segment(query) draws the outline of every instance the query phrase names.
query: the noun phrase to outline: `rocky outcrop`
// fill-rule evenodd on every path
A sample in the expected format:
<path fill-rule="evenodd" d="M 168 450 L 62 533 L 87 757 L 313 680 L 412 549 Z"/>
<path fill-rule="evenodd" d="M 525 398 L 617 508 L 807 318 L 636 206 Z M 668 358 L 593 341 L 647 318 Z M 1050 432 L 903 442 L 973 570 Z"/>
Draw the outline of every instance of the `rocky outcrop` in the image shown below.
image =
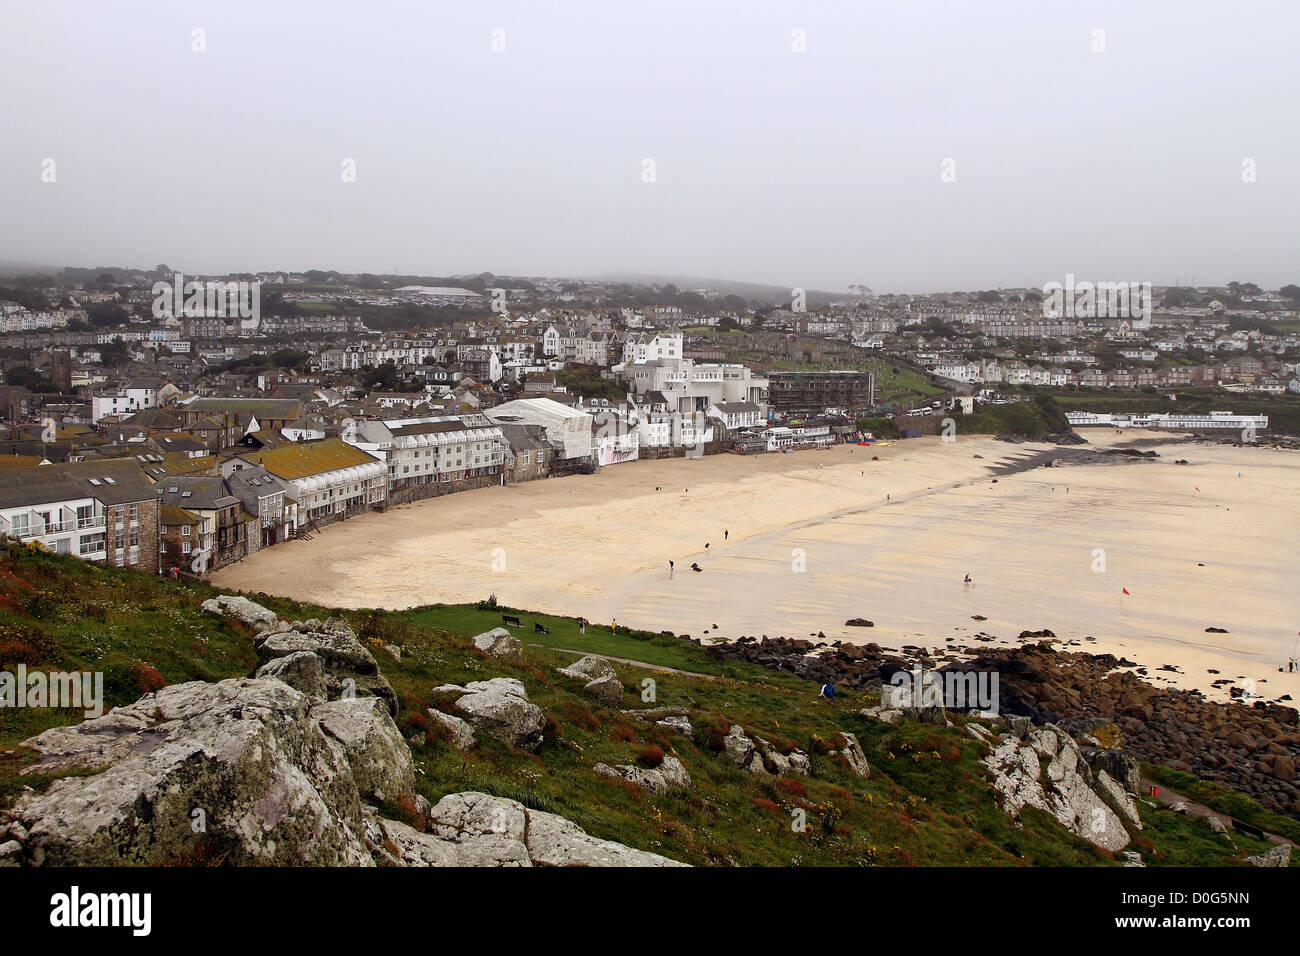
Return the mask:
<path fill-rule="evenodd" d="M 541 709 L 529 701 L 525 686 L 518 679 L 497 677 L 486 681 L 472 682 L 462 687 L 447 684 L 435 690 L 456 691 L 462 694 L 453 705 L 475 729 L 526 751 L 535 751 L 542 743 L 545 718 Z"/>
<path fill-rule="evenodd" d="M 472 749 L 477 743 L 473 728 L 468 722 L 461 718 L 430 708 L 428 712 L 429 717 L 446 728 L 449 732 L 451 744 L 458 750 L 465 751 Z"/>
<path fill-rule="evenodd" d="M 427 833 L 390 820 L 371 819 L 367 840 L 377 847 L 376 858 L 389 865 L 432 866 L 569 866 L 601 867 L 614 866 L 665 867 L 684 866 L 672 859 L 592 837 L 574 823 L 556 815 L 528 809 L 518 802 L 475 791 L 447 795 L 432 809 Z"/>
<path fill-rule="evenodd" d="M 520 641 L 511 635 L 509 631 L 503 627 L 498 627 L 472 637 L 472 642 L 476 648 L 489 656 L 500 659 L 518 662 L 523 661 L 522 646 Z"/>
<path fill-rule="evenodd" d="M 975 670 L 998 670 L 1001 713 L 1025 715 L 1037 723 L 1054 723 L 1074 735 L 1092 734 L 1098 725 L 1109 724 L 1122 735 L 1123 751 L 1129 759 L 1161 764 L 1246 793 L 1272 811 L 1293 815 L 1300 812 L 1300 789 L 1293 773 L 1300 756 L 1300 716 L 1294 708 L 1275 703 L 1215 703 L 1196 692 L 1154 686 L 1132 670 L 1134 665 L 1110 655 L 1060 652 L 1048 645 L 1036 644 L 1009 651 L 985 653 L 965 665 Z M 1101 767 L 1118 780 L 1126 771 Z M 1121 781 L 1133 793 L 1139 788 Z"/>
<path fill-rule="evenodd" d="M 516 802 L 474 792 L 447 795 L 434 807 L 415 792 L 412 756 L 383 699 L 372 695 L 327 700 L 289 685 L 282 676 L 314 686 L 347 655 L 363 662 L 337 629 L 311 625 L 280 631 L 284 654 L 267 661 L 280 675 L 172 685 L 79 725 L 53 728 L 23 743 L 38 755 L 25 774 L 82 773 L 54 780 L 44 792 L 26 791 L 0 817 L 0 865 L 157 865 L 677 866 L 673 860 L 593 837 L 563 817 L 528 810 Z M 459 688 L 468 713 L 511 740 L 540 742 L 542 718 L 518 682 L 500 678 Z M 674 757 L 657 771 L 667 783 L 689 786 L 689 778 Z M 430 710 L 462 744 L 470 722 Z M 382 818 L 373 803 L 405 807 L 412 818 L 405 822 Z M 302 635 L 320 635 L 332 658 L 302 648 Z"/>
<path fill-rule="evenodd" d="M 382 701 L 373 696 L 329 701 L 315 705 L 310 712 L 311 718 L 318 723 L 331 747 L 337 751 L 351 771 L 353 779 L 362 798 L 379 802 L 413 796 L 415 787 L 411 753 Z"/>
<path fill-rule="evenodd" d="M 757 775 L 797 776 L 810 776 L 811 762 L 807 754 L 797 749 L 784 753 L 776 749 L 769 741 L 757 736 L 752 737 L 745 732 L 743 727 L 733 724 L 723 740 L 723 748 L 728 757 L 739 767 Z"/>
<path fill-rule="evenodd" d="M 842 732 L 838 735 L 846 741 L 838 751 L 831 751 L 830 756 L 843 756 L 849 767 L 858 777 L 867 778 L 870 774 L 870 768 L 864 752 L 854 734 Z"/>
<path fill-rule="evenodd" d="M 656 725 L 676 732 L 693 741 L 695 736 L 694 728 L 688 716 L 680 715 L 674 715 L 655 721 Z"/>
<path fill-rule="evenodd" d="M 879 706 L 864 708 L 859 711 L 861 715 L 870 719 L 889 724 L 894 724 L 903 718 L 903 714 L 901 710 Z"/>
<path fill-rule="evenodd" d="M 1086 754 L 1085 758 L 1092 769 L 1097 772 L 1106 772 L 1127 793 L 1138 794 L 1142 793 L 1142 778 L 1140 765 L 1136 759 L 1120 750 L 1112 749 L 1099 749 Z"/>
<path fill-rule="evenodd" d="M 609 675 L 589 681 L 583 688 L 584 692 L 605 702 L 612 705 L 619 703 L 624 693 L 624 688 L 622 683 L 616 675 Z"/>
<path fill-rule="evenodd" d="M 983 762 L 993 773 L 993 782 L 1007 812 L 1016 817 L 1024 806 L 1032 806 L 1050 813 L 1066 828 L 1097 846 L 1112 852 L 1120 851 L 1131 839 L 1124 823 L 1140 830 L 1141 826 L 1135 802 L 1104 770 L 1095 774 L 1084 760 L 1074 739 L 1057 727 L 1049 726 L 1031 731 L 1022 738 L 1010 733 L 994 744 Z"/>
<path fill-rule="evenodd" d="M 690 788 L 691 780 L 680 760 L 672 756 L 666 756 L 657 768 L 645 768 L 632 765 L 623 765 L 611 766 L 600 762 L 593 768 L 596 773 L 625 780 L 649 792 L 656 794 L 663 794 L 674 788 Z"/>
<path fill-rule="evenodd" d="M 234 619 L 256 631 L 275 625 L 279 620 L 277 614 L 241 595 L 219 595 L 218 597 L 205 601 L 200 605 L 203 611 Z"/>
<path fill-rule="evenodd" d="M 271 661 L 256 670 L 255 676 L 276 678 L 309 696 L 323 698 L 329 693 L 324 664 L 320 657 L 311 651 L 302 650 L 293 652 Z"/>
<path fill-rule="evenodd" d="M 558 672 L 567 677 L 589 681 L 597 678 L 614 675 L 615 671 L 609 661 L 599 656 L 589 655 L 583 657 L 575 663 L 562 668 L 557 668 Z"/>
<path fill-rule="evenodd" d="M 1162 764 L 1241 791 L 1277 813 L 1300 815 L 1300 712 L 1285 700 L 1221 703 L 1208 701 L 1200 692 L 1158 686 L 1146 680 L 1134 663 L 1114 656 L 1058 651 L 1050 638 L 1014 648 L 989 650 L 994 635 L 978 633 L 968 638 L 978 643 L 965 646 L 953 641 L 940 652 L 917 647 L 886 649 L 872 643 L 831 645 L 802 639 L 742 637 L 734 641 L 700 646 L 714 657 L 751 662 L 770 669 L 795 674 L 813 682 L 878 694 L 896 672 L 922 665 L 928 669 L 998 673 L 998 714 L 1026 718 L 1038 725 L 1052 723 L 1079 737 L 1092 734 L 1099 725 L 1113 724 L 1122 736 L 1124 752 L 1136 760 Z M 1221 687 L 1234 684 L 1234 678 L 1224 677 L 1214 682 Z M 1027 634 L 1051 634 L 1042 628 Z"/>
<path fill-rule="evenodd" d="M 42 794 L 22 794 L 12 808 L 12 818 L 26 830 L 20 860 L 29 864 L 75 865 L 162 864 L 217 859 L 229 864 L 368 865 L 372 860 L 362 838 L 362 790 L 384 789 L 389 800 L 411 795 L 412 761 L 386 708 L 354 700 L 324 704 L 271 677 L 176 684 L 75 726 L 53 728 L 24 743 L 41 755 L 26 773 L 92 770 L 97 773 L 58 779 Z M 370 759 L 383 752 L 393 764 L 381 770 Z"/>
<path fill-rule="evenodd" d="M 567 677 L 584 680 L 584 692 L 609 704 L 616 704 L 622 699 L 624 688 L 613 667 L 606 659 L 593 655 L 585 656 L 575 663 L 564 668 L 557 668 L 558 672 Z"/>
<path fill-rule="evenodd" d="M 257 672 L 258 676 L 289 677 L 288 682 L 311 694 L 315 687 L 314 666 L 299 654 L 309 653 L 319 658 L 325 697 L 332 698 L 373 696 L 383 700 L 393 716 L 397 713 L 397 694 L 380 672 L 375 658 L 346 623 L 339 619 L 317 620 L 278 622 L 260 631 L 254 638 L 254 647 L 263 666 Z M 302 669 L 302 680 L 300 684 L 297 669 Z"/>
<path fill-rule="evenodd" d="M 1257 867 L 1289 867 L 1292 848 L 1290 844 L 1280 844 L 1262 854 L 1245 858 L 1248 862 Z"/>

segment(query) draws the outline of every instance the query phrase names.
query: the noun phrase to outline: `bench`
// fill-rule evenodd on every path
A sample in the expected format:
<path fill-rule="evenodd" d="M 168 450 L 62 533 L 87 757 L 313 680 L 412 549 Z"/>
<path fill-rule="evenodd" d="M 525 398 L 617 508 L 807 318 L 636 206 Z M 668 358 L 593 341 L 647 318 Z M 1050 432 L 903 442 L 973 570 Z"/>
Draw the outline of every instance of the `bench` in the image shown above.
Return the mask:
<path fill-rule="evenodd" d="M 518 626 L 522 626 L 522 622 L 517 616 L 502 614 L 502 620 L 503 624 Z"/>
<path fill-rule="evenodd" d="M 1230 818 L 1231 824 L 1234 830 L 1257 840 L 1263 841 L 1265 837 L 1264 831 L 1257 827 L 1235 819 Z"/>
<path fill-rule="evenodd" d="M 549 634 L 550 633 L 548 628 L 542 624 L 538 622 L 534 622 L 534 632 L 541 634 Z"/>

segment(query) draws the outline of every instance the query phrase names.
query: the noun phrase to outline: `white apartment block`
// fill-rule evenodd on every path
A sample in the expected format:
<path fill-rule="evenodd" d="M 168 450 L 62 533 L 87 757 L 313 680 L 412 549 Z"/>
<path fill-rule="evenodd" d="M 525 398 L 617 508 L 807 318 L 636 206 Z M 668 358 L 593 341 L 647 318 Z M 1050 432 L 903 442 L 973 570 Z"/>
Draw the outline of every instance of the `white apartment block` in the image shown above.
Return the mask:
<path fill-rule="evenodd" d="M 713 363 L 697 364 L 691 359 L 655 360 L 627 365 L 623 371 L 623 379 L 636 394 L 642 395 L 649 391 L 661 392 L 668 404 L 669 410 L 683 413 L 708 410 L 710 406 L 725 403 L 752 403 L 759 406 L 765 418 L 768 401 L 768 380 L 754 375 L 745 365 Z"/>
<path fill-rule="evenodd" d="M 345 439 L 358 447 L 384 459 L 387 465 L 389 487 L 396 489 L 415 485 L 458 480 L 500 473 L 505 460 L 505 440 L 501 429 L 482 414 L 470 414 L 459 416 L 429 416 L 412 418 L 360 421 Z"/>
<path fill-rule="evenodd" d="M 661 361 L 675 361 L 683 358 L 683 335 L 679 332 L 667 332 L 650 336 L 642 335 L 629 338 L 623 348 L 623 363 L 628 364 Z"/>

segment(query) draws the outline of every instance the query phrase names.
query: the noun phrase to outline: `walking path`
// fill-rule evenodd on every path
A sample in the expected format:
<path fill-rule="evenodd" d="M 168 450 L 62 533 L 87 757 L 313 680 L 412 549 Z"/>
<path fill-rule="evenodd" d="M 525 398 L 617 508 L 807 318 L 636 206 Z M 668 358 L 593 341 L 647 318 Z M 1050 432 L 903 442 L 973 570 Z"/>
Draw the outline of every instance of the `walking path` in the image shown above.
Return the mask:
<path fill-rule="evenodd" d="M 717 680 L 724 679 L 717 676 L 683 670 L 663 665 L 590 652 L 570 649 L 535 643 L 530 643 L 529 646 L 538 647 L 579 656 L 590 656 L 638 667 L 710 680 Z"/>
<path fill-rule="evenodd" d="M 1157 788 L 1157 800 L 1163 804 L 1171 804 L 1182 803 L 1190 815 L 1201 817 L 1216 817 L 1227 829 L 1232 830 L 1232 819 L 1229 815 L 1223 814 L 1148 779 L 1143 776 L 1142 785 L 1149 796 L 1152 785 Z M 1289 844 L 1295 846 L 1295 842 L 1281 835 L 1265 832 L 1266 841 L 1275 844 Z"/>

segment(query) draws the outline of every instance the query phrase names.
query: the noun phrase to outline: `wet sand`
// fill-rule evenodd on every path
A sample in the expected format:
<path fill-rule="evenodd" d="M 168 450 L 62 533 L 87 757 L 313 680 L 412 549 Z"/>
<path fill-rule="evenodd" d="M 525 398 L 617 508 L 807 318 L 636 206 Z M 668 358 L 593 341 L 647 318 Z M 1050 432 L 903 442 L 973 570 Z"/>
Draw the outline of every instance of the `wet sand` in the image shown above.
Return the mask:
<path fill-rule="evenodd" d="M 844 446 L 819 452 L 628 463 L 583 476 L 484 489 L 416 503 L 330 526 L 311 541 L 279 544 L 213 576 L 218 586 L 273 593 L 335 606 L 398 608 L 430 603 L 476 601 L 494 592 L 502 604 L 699 636 L 786 635 L 937 647 L 985 632 L 1006 647 L 1023 630 L 1050 629 L 1082 650 L 1110 651 L 1151 668 L 1150 680 L 1211 692 L 1214 678 L 1253 679 L 1263 697 L 1300 696 L 1300 674 L 1279 673 L 1300 631 L 1294 585 L 1300 508 L 1300 455 L 1289 451 L 1177 442 L 1151 445 L 1152 436 L 1083 431 L 1095 449 L 1139 443 L 1162 454 L 1154 461 L 1015 470 L 1042 456 L 1070 457 L 1073 450 L 977 437 L 911 440 L 883 447 Z M 851 617 L 871 618 L 874 629 L 845 627 Z M 1228 634 L 1206 634 L 1206 626 L 1224 627 Z M 1183 674 L 1157 671 L 1168 662 Z"/>

